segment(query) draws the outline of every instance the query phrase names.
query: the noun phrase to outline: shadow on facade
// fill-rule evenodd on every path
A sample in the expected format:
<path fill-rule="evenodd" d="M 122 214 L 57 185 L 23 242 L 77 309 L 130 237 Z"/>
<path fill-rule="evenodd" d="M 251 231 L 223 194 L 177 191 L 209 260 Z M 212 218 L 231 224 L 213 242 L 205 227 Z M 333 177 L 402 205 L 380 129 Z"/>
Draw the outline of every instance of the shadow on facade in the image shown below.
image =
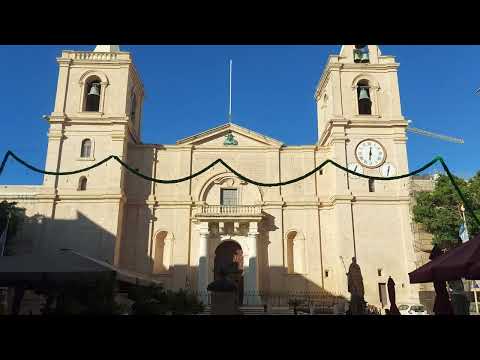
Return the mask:
<path fill-rule="evenodd" d="M 9 255 L 17 255 L 36 252 L 54 251 L 58 249 L 67 248 L 112 264 L 115 246 L 115 236 L 91 220 L 78 210 L 74 219 L 52 219 L 38 214 L 26 218 L 16 237 L 9 242 Z M 326 290 L 303 274 L 289 273 L 287 266 L 269 266 L 268 252 L 270 232 L 278 230 L 273 216 L 265 213 L 259 229 L 261 234 L 258 239 L 258 254 L 257 258 L 258 266 L 258 291 L 249 291 L 244 288 L 243 305 L 252 305 L 287 306 L 291 300 L 297 300 L 304 305 L 315 302 L 316 307 L 330 308 L 344 297 Z M 136 248 L 121 247 L 121 252 L 129 254 L 135 259 L 129 269 L 143 273 L 161 281 L 165 287 L 173 290 L 186 289 L 198 294 L 209 302 L 210 298 L 206 289 L 202 292 L 198 287 L 198 264 L 183 265 L 173 264 L 163 271 L 155 272 L 158 268 L 154 258 L 141 245 Z M 214 259 L 209 259 L 209 282 L 214 280 Z M 245 281 L 251 266 L 247 265 L 243 270 L 243 277 Z M 141 265 L 142 271 L 138 270 L 134 265 Z M 137 240 L 142 243 L 140 236 Z M 343 281 L 347 282 L 346 275 Z"/>
<path fill-rule="evenodd" d="M 113 250 L 115 246 L 115 237 L 108 231 L 92 221 L 80 211 L 76 211 L 76 215 L 74 219 L 52 219 L 43 215 L 39 214 L 31 216 L 26 216 L 15 237 L 7 242 L 8 255 L 19 255 L 37 252 L 43 252 L 54 251 L 60 249 L 70 249 L 91 257 L 113 264 Z"/>

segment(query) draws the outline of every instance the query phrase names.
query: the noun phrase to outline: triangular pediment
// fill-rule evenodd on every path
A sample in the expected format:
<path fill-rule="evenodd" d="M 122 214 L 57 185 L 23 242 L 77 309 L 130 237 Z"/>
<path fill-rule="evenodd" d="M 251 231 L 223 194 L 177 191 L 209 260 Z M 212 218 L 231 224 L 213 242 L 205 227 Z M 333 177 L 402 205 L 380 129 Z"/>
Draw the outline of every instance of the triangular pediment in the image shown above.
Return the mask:
<path fill-rule="evenodd" d="M 284 144 L 277 140 L 255 132 L 232 123 L 229 123 L 213 128 L 203 132 L 180 140 L 175 143 L 178 145 L 190 145 L 210 147 L 216 147 L 220 146 L 231 147 L 280 147 Z M 234 135 L 229 138 L 232 140 L 228 146 L 225 142 L 229 134 Z"/>

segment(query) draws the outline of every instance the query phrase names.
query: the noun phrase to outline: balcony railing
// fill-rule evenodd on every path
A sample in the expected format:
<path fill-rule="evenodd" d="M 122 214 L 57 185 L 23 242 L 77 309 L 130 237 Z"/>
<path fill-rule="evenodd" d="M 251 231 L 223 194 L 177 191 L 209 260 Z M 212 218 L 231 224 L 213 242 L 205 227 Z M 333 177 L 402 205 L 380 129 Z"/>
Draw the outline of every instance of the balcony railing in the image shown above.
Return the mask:
<path fill-rule="evenodd" d="M 228 216 L 261 216 L 261 207 L 257 205 L 241 205 L 235 206 L 213 205 L 202 205 L 196 216 L 210 216 L 215 217 Z"/>
<path fill-rule="evenodd" d="M 86 61 L 102 61 L 125 60 L 130 60 L 130 54 L 125 52 L 115 53 L 96 52 L 74 51 L 63 51 L 62 56 L 70 59 Z"/>

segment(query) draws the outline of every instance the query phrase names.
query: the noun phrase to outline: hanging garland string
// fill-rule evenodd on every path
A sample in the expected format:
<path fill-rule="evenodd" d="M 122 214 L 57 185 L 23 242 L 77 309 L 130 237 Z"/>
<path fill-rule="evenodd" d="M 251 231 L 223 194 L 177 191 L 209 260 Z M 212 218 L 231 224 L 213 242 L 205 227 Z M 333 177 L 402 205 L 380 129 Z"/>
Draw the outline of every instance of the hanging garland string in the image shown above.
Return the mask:
<path fill-rule="evenodd" d="M 148 181 L 164 184 L 170 184 L 183 182 L 194 178 L 200 175 L 216 165 L 221 164 L 240 179 L 252 184 L 263 187 L 272 187 L 288 185 L 302 180 L 312 175 L 321 169 L 329 163 L 342 170 L 356 176 L 368 179 L 387 181 L 396 180 L 413 176 L 427 169 L 436 163 L 440 162 L 456 191 L 465 205 L 465 207 L 478 225 L 480 226 L 480 221 L 458 186 L 455 181 L 453 176 L 442 157 L 438 156 L 420 168 L 407 174 L 390 177 L 380 177 L 361 174 L 353 171 L 329 159 L 324 161 L 320 165 L 303 175 L 293 179 L 286 181 L 274 183 L 265 183 L 259 182 L 244 176 L 231 167 L 221 159 L 217 159 L 209 165 L 193 174 L 179 179 L 163 180 L 150 177 L 133 168 L 121 160 L 118 156 L 112 155 L 95 164 L 85 168 L 72 171 L 60 172 L 55 172 L 43 170 L 35 167 L 29 164 L 8 150 L 4 157 L 0 167 L 0 177 L 10 156 L 18 162 L 33 171 L 41 174 L 60 176 L 77 174 L 91 170 L 111 160 L 112 158 L 132 173 Z"/>

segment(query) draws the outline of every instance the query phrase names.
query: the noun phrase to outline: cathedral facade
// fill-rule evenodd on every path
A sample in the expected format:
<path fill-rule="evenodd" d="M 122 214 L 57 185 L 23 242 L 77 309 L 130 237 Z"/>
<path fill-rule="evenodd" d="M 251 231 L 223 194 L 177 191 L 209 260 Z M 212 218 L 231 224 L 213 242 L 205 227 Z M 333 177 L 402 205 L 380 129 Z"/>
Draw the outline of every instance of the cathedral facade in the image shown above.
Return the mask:
<path fill-rule="evenodd" d="M 87 172 L 63 176 L 45 175 L 42 186 L 1 186 L 0 200 L 16 201 L 27 210 L 28 219 L 15 240 L 27 251 L 47 251 L 62 248 L 71 248 L 122 268 L 160 279 L 169 289 L 190 288 L 205 294 L 207 285 L 218 277 L 228 263 L 235 262 L 241 273 L 241 285 L 250 303 L 261 303 L 261 293 L 326 290 L 332 293 L 348 296 L 346 271 L 354 256 L 363 272 L 366 302 L 380 306 L 389 275 L 396 281 L 397 302 L 418 302 L 418 288 L 409 284 L 408 273 L 415 269 L 414 237 L 410 212 L 410 180 L 374 181 L 349 174 L 330 165 L 299 182 L 277 187 L 256 186 L 237 177 L 220 163 L 192 179 L 174 184 L 161 184 L 145 180 L 112 160 Z M 157 179 L 176 179 L 190 176 L 220 158 L 239 173 L 258 182 L 271 183 L 289 180 L 307 173 L 329 158 L 358 173 L 386 177 L 408 173 L 406 138 L 407 121 L 402 115 L 397 74 L 399 65 L 392 56 L 382 55 L 377 45 L 343 45 L 339 54 L 329 57 L 314 96 L 317 106 L 318 143 L 302 146 L 291 146 L 230 122 L 177 141 L 174 145 L 144 144 L 141 140 L 143 85 L 130 54 L 112 45 L 101 45 L 91 52 L 64 51 L 58 59 L 59 73 L 54 111 L 49 116 L 48 148 L 45 169 L 51 171 L 72 171 L 89 166 L 113 154 L 141 173 Z"/>

